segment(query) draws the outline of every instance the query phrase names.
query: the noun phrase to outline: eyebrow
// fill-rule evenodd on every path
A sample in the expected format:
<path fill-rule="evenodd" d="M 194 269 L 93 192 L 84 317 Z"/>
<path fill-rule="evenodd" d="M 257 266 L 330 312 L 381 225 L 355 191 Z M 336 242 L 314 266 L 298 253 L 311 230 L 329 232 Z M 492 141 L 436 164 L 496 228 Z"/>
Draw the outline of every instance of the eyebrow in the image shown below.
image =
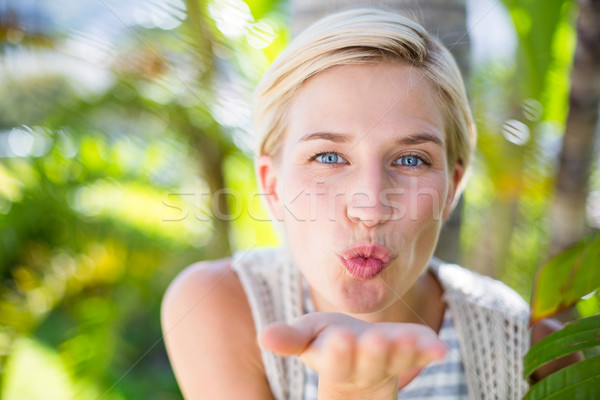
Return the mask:
<path fill-rule="evenodd" d="M 444 141 L 439 136 L 428 133 L 418 133 L 405 136 L 397 140 L 396 142 L 401 145 L 413 145 L 431 142 L 444 148 Z M 314 133 L 308 134 L 301 137 L 298 142 L 304 142 L 314 140 L 326 140 L 337 143 L 348 143 L 354 141 L 354 136 L 350 135 L 328 132 L 316 132 Z"/>
<path fill-rule="evenodd" d="M 304 142 L 312 140 L 326 140 L 338 143 L 347 143 L 353 141 L 353 136 L 349 135 L 327 132 L 316 132 L 314 133 L 308 134 L 301 137 L 298 142 Z"/>
<path fill-rule="evenodd" d="M 428 133 L 417 133 L 419 134 L 414 134 L 403 137 L 397 140 L 397 143 L 403 145 L 411 145 L 424 143 L 428 142 L 432 142 L 444 148 L 444 143 L 443 139 L 436 135 Z"/>

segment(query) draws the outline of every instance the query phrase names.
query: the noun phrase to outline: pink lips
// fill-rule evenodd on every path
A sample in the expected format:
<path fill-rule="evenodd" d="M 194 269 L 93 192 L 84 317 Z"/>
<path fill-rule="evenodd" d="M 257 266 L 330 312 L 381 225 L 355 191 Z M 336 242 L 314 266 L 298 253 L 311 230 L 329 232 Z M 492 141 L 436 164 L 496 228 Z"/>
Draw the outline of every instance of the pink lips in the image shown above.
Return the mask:
<path fill-rule="evenodd" d="M 389 262 L 391 258 L 391 251 L 385 246 L 375 243 L 359 243 L 354 245 L 346 247 L 343 251 L 339 253 L 339 257 L 346 270 L 353 278 L 363 280 L 369 280 L 375 278 L 378 274 L 382 272 Z"/>

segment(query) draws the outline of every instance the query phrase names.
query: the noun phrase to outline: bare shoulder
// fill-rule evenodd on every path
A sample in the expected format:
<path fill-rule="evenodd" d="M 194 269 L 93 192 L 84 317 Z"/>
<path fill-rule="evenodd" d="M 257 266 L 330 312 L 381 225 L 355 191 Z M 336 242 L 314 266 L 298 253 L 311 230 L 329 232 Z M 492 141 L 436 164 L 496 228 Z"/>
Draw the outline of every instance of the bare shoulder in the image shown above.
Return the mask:
<path fill-rule="evenodd" d="M 203 308 L 202 302 L 209 303 L 219 300 L 224 301 L 238 299 L 245 295 L 236 274 L 231 268 L 231 260 L 227 258 L 218 260 L 206 261 L 195 263 L 180 272 L 170 285 L 163 300 L 162 316 L 180 313 L 179 317 L 188 312 L 193 312 L 195 308 Z M 178 309 L 183 305 L 188 305 L 187 309 Z M 225 306 L 234 304 L 222 304 Z"/>
<path fill-rule="evenodd" d="M 567 366 L 581 361 L 583 358 L 580 352 L 576 352 L 553 361 L 541 367 L 532 374 L 533 381 L 537 381 Z M 539 321 L 532 326 L 531 337 L 532 344 L 535 344 L 547 336 L 562 329 L 563 326 L 558 320 L 547 318 Z"/>
<path fill-rule="evenodd" d="M 182 392 L 187 399 L 232 399 L 236 398 L 265 399 L 272 398 L 265 375 L 250 308 L 236 273 L 231 267 L 231 259 L 222 259 L 193 264 L 180 273 L 170 285 L 163 299 L 161 314 L 163 334 L 169 357 Z"/>

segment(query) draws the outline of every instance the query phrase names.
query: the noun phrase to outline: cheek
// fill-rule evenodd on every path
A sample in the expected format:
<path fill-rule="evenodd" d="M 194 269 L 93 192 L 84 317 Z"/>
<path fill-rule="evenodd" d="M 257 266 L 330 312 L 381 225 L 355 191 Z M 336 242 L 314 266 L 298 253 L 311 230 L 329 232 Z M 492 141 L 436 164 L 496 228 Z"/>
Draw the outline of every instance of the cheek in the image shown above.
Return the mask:
<path fill-rule="evenodd" d="M 441 220 L 445 209 L 445 205 L 448 189 L 448 183 L 443 174 L 440 173 L 427 176 L 417 177 L 408 177 L 399 181 L 395 182 L 394 187 L 386 188 L 380 195 L 379 202 L 385 206 L 390 214 L 392 221 L 399 221 L 403 224 L 412 223 L 417 223 L 422 224 L 432 220 L 435 221 Z"/>
<path fill-rule="evenodd" d="M 444 210 L 448 187 L 447 180 L 442 176 L 434 176 L 420 182 L 416 190 L 411 191 L 410 199 L 411 203 L 409 208 L 416 216 L 418 220 L 423 221 L 431 220 L 436 221 L 441 221 Z"/>
<path fill-rule="evenodd" d="M 297 222 L 309 222 L 313 225 L 319 225 L 336 220 L 338 211 L 342 204 L 339 200 L 343 197 L 338 192 L 337 185 L 329 180 L 319 176 L 306 176 L 298 174 L 290 174 L 286 179 L 287 184 L 282 187 L 282 197 L 285 208 L 286 218 L 290 218 Z"/>
<path fill-rule="evenodd" d="M 338 186 L 324 180 L 297 176 L 290 174 L 288 178 L 283 197 L 285 209 L 284 228 L 288 245 L 304 274 L 308 276 L 321 276 L 324 272 L 321 267 L 325 264 L 330 265 L 337 260 L 328 258 L 324 259 L 324 255 L 330 255 L 335 241 L 338 240 L 340 215 L 336 215 L 343 207 L 343 198 L 335 195 Z"/>
<path fill-rule="evenodd" d="M 329 199 L 335 199 L 335 195 L 330 197 L 331 187 L 311 182 L 296 181 L 292 184 L 288 185 L 286 194 L 284 198 L 285 206 L 284 229 L 287 243 L 294 258 L 303 274 L 309 281 L 313 287 L 317 287 L 319 291 L 326 290 L 332 279 L 335 279 L 334 269 L 323 267 L 333 265 L 337 260 L 331 257 L 331 249 L 336 238 L 337 218 L 329 216 L 335 215 L 335 211 L 328 211 L 337 209 L 336 205 L 331 205 Z"/>

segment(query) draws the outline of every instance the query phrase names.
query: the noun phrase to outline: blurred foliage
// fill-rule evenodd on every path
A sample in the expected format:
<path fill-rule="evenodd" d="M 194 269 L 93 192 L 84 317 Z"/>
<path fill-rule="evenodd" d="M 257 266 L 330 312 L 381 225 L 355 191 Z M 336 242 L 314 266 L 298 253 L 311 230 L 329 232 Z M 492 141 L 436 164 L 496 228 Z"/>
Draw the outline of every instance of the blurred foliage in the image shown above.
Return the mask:
<path fill-rule="evenodd" d="M 600 258 L 600 233 L 597 232 L 585 238 L 575 245 L 549 260 L 538 272 L 532 299 L 532 322 L 557 314 L 578 302 L 581 298 L 592 294 L 600 288 L 600 270 L 598 266 Z"/>
<path fill-rule="evenodd" d="M 225 256 L 237 249 L 279 242 L 257 195 L 252 161 L 254 146 L 250 128 L 251 92 L 257 80 L 289 39 L 285 0 L 184 1 L 180 0 L 122 1 L 123 10 L 112 2 L 48 2 L 34 11 L 18 0 L 0 3 L 0 267 L 0 397 L 4 399 L 181 399 L 164 351 L 159 324 L 160 299 L 170 281 L 185 265 L 199 260 Z M 519 48 L 515 60 L 490 59 L 473 66 L 470 90 L 481 139 L 474 174 L 467 190 L 462 242 L 465 264 L 503 279 L 528 298 L 535 270 L 544 260 L 548 236 L 546 214 L 566 110 L 574 38 L 572 1 L 508 0 L 504 2 L 514 22 Z M 582 313 L 598 313 L 598 295 L 577 304 Z M 50 23 L 57 14 L 78 28 Z M 600 190 L 600 174 L 594 173 L 592 190 Z"/>
<path fill-rule="evenodd" d="M 597 263 L 600 258 L 600 232 L 595 232 L 568 249 L 555 256 L 538 271 L 532 303 L 532 324 L 543 318 L 551 317 L 575 303 L 586 303 L 590 300 L 595 301 L 595 311 L 588 306 L 580 309 L 584 318 L 571 322 L 562 329 L 547 336 L 531 347 L 523 361 L 525 379 L 540 367 L 549 362 L 577 351 L 584 351 L 586 358 L 549 375 L 532 385 L 524 398 L 528 400 L 554 398 L 566 399 L 579 398 L 593 398 L 597 393 L 600 380 L 600 315 L 597 311 L 598 305 L 597 293 L 600 288 L 600 270 Z"/>
<path fill-rule="evenodd" d="M 590 399 L 595 398 L 598 392 L 598 384 L 600 381 L 600 355 L 592 358 L 586 359 L 559 370 L 534 384 L 523 398 L 525 400 L 560 399 Z M 587 322 L 597 325 L 600 323 L 600 316 L 589 317 L 589 321 L 577 321 L 569 325 L 562 330 L 547 337 L 554 340 L 559 344 L 569 343 L 576 338 L 559 335 L 569 331 L 574 327 L 578 328 Z M 597 338 L 597 328 L 595 332 L 588 332 L 589 336 L 588 340 L 592 341 L 592 334 Z M 579 339 L 585 339 L 580 331 L 573 335 Z M 576 350 L 578 347 L 573 346 L 572 350 Z"/>
<path fill-rule="evenodd" d="M 229 255 L 231 242 L 237 248 L 278 243 L 269 223 L 254 220 L 266 215 L 258 197 L 248 196 L 253 186 L 252 142 L 248 134 L 250 90 L 287 38 L 287 30 L 276 1 L 254 1 L 250 7 L 240 1 L 199 3 L 171 1 L 136 4 L 139 22 L 128 24 L 117 8 L 106 6 L 110 38 L 61 27 L 32 26 L 28 19 L 48 19 L 12 2 L 0 7 L 2 28 L 0 90 L 0 378 L 1 399 L 160 399 L 181 398 L 162 344 L 159 317 L 161 297 L 170 281 L 185 266 L 195 261 Z M 210 194 L 226 184 L 234 193 L 213 204 Z M 80 70 L 91 70 L 93 76 L 80 77 Z M 233 10 L 240 20 L 226 20 Z M 227 218 L 214 218 L 215 209 Z"/>
<path fill-rule="evenodd" d="M 550 239 L 548 211 L 553 198 L 555 174 L 568 110 L 569 77 L 575 42 L 574 21 L 577 9 L 571 0 L 546 2 L 541 0 L 503 0 L 512 21 L 517 39 L 517 50 L 514 59 L 492 59 L 474 65 L 470 85 L 473 108 L 479 133 L 479 140 L 473 176 L 465 192 L 466 206 L 463 220 L 462 243 L 465 265 L 503 280 L 526 298 L 530 297 L 536 269 L 545 261 Z M 592 194 L 599 189 L 600 183 L 597 176 L 592 179 Z"/>

